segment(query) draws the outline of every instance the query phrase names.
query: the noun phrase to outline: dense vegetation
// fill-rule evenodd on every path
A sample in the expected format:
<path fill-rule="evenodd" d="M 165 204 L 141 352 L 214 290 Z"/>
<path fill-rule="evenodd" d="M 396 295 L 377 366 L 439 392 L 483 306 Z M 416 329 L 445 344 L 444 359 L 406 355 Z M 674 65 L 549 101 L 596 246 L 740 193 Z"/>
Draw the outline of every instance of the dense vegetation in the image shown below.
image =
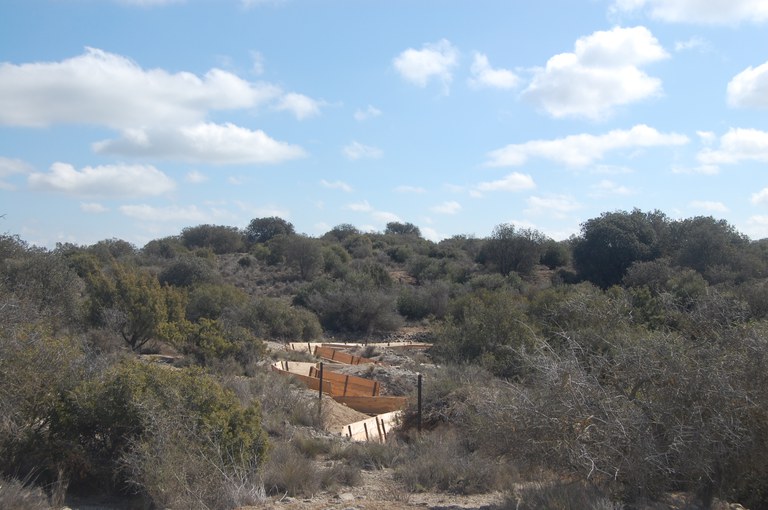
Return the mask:
<path fill-rule="evenodd" d="M 739 502 L 752 509 L 768 508 L 768 241 L 751 241 L 726 222 L 706 216 L 673 221 L 659 211 L 612 211 L 584 222 L 580 235 L 558 243 L 534 230 L 499 224 L 488 239 L 458 236 L 435 243 L 424 239 L 415 224 L 391 222 L 382 233 L 366 233 L 343 223 L 317 239 L 300 234 L 282 218 L 255 218 L 245 230 L 212 224 L 186 228 L 177 236 L 153 240 L 140 249 L 122 240 L 105 240 L 90 246 L 58 245 L 53 251 L 32 247 L 13 234 L 0 236 L 0 471 L 11 487 L 45 491 L 45 499 L 58 504 L 66 494 L 129 494 L 160 508 L 225 508 L 258 500 L 269 487 L 290 491 L 268 464 L 285 465 L 294 453 L 278 441 L 281 425 L 268 414 L 283 409 L 280 420 L 313 424 L 283 387 L 262 382 L 265 341 L 313 340 L 328 336 L 356 339 L 386 337 L 405 324 L 422 326 L 436 345 L 428 355 L 446 368 L 434 374 L 425 391 L 426 424 L 441 441 L 415 437 L 405 421 L 402 438 L 409 446 L 387 461 L 417 487 L 467 492 L 500 487 L 489 479 L 509 480 L 487 466 L 513 466 L 518 478 L 542 477 L 584 482 L 579 497 L 634 504 L 675 490 L 694 493 L 703 507 L 717 498 Z M 421 478 L 417 467 L 425 456 L 449 455 L 442 443 L 464 458 L 464 472 Z M 137 359 L 139 353 L 179 354 L 174 367 Z M 481 473 L 485 481 L 467 479 L 466 471 Z"/>

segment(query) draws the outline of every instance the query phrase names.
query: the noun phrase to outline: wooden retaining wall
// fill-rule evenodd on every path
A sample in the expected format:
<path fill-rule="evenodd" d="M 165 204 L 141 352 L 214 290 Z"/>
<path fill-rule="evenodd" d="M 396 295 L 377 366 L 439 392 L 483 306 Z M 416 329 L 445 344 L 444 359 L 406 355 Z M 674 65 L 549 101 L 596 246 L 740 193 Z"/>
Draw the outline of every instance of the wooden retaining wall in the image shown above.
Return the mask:
<path fill-rule="evenodd" d="M 407 397 L 387 396 L 333 396 L 334 400 L 360 412 L 371 415 L 378 414 L 383 414 L 403 409 L 407 406 Z"/>
<path fill-rule="evenodd" d="M 323 380 L 332 382 L 335 391 L 332 395 L 342 397 L 346 396 L 369 397 L 379 395 L 379 382 L 355 376 L 337 373 L 330 370 L 324 369 L 323 374 Z M 309 373 L 310 377 L 319 378 L 320 372 L 317 367 L 311 367 Z"/>
<path fill-rule="evenodd" d="M 355 441 L 386 442 L 389 432 L 397 425 L 401 412 L 396 411 L 373 417 L 369 419 L 353 423 L 342 427 L 340 431 L 341 435 Z"/>

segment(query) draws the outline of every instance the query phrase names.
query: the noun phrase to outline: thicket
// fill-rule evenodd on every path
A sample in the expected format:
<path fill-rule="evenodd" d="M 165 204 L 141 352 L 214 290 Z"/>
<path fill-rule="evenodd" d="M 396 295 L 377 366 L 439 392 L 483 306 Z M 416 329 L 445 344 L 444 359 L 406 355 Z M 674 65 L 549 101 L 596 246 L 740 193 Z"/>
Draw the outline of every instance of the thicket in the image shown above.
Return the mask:
<path fill-rule="evenodd" d="M 579 235 L 559 243 L 534 230 L 502 224 L 487 238 L 458 236 L 435 243 L 424 239 L 415 224 L 393 222 L 380 234 L 341 224 L 317 239 L 296 233 L 292 224 L 279 218 L 256 218 L 244 229 L 210 225 L 186 228 L 179 235 L 152 241 L 140 249 L 115 238 L 89 246 L 59 245 L 53 251 L 30 246 L 16 236 L 0 235 L 0 474 L 14 491 L 1 496 L 39 502 L 41 487 L 49 501 L 59 502 L 67 492 L 136 494 L 160 508 L 226 508 L 257 500 L 270 490 L 306 494 L 334 484 L 356 483 L 355 469 L 333 468 L 317 479 L 282 468 L 288 461 L 310 457 L 311 440 L 285 446 L 293 426 L 317 426 L 319 418 L 293 387 L 267 379 L 265 340 L 304 341 L 338 335 L 359 339 L 387 337 L 406 324 L 420 326 L 435 344 L 429 355 L 442 369 L 420 366 L 425 376 L 424 426 L 435 436 L 413 434 L 414 414 L 406 415 L 401 444 L 370 462 L 391 466 L 411 491 L 432 489 L 465 493 L 504 488 L 521 479 L 549 479 L 551 490 L 517 493 L 514 507 L 533 508 L 540 501 L 580 500 L 633 505 L 677 490 L 692 493 L 703 508 L 719 497 L 755 509 L 768 508 L 768 242 L 747 239 L 726 222 L 706 216 L 672 221 L 659 211 L 611 211 L 585 222 Z M 162 353 L 178 358 L 175 368 L 135 361 L 138 353 Z M 270 458 L 265 428 L 276 444 Z"/>

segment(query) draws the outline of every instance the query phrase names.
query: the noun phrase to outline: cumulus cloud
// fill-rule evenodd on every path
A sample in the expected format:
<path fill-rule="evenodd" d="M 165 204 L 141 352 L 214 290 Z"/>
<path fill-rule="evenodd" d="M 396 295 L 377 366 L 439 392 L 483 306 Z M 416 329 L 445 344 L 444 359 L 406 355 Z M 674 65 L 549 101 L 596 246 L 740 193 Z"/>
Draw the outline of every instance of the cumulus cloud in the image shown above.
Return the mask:
<path fill-rule="evenodd" d="M 368 159 L 376 159 L 382 157 L 383 153 L 381 149 L 371 146 L 365 145 L 354 140 L 353 142 L 345 146 L 342 150 L 343 154 L 350 160 Z"/>
<path fill-rule="evenodd" d="M 734 25 L 744 21 L 748 22 L 761 23 L 768 20 L 768 4 L 763 0 L 615 0 L 610 9 L 615 13 L 643 11 L 653 18 L 668 22 L 675 22 L 718 25 Z"/>
<path fill-rule="evenodd" d="M 762 108 L 768 108 L 768 62 L 767 62 L 755 68 L 749 67 L 731 79 L 727 87 L 727 101 L 730 106 L 737 107 Z"/>
<path fill-rule="evenodd" d="M 175 189 L 175 183 L 161 171 L 150 165 L 109 165 L 93 167 L 88 166 L 79 171 L 69 164 L 58 162 L 52 165 L 48 173 L 34 172 L 28 177 L 28 183 L 33 189 L 58 192 L 78 196 L 113 198 L 118 198 L 161 195 Z"/>
<path fill-rule="evenodd" d="M 491 67 L 487 56 L 481 53 L 474 53 L 473 62 L 470 69 L 471 75 L 469 82 L 473 87 L 486 87 L 504 89 L 512 89 L 518 86 L 520 79 L 514 72 L 506 69 L 495 69 Z"/>
<path fill-rule="evenodd" d="M 693 209 L 716 213 L 725 213 L 730 210 L 721 202 L 713 201 L 692 201 L 689 205 Z"/>
<path fill-rule="evenodd" d="M 294 93 L 287 93 L 278 102 L 275 107 L 278 111 L 287 111 L 293 114 L 297 119 L 302 120 L 319 115 L 321 107 L 323 103 L 302 94 Z"/>
<path fill-rule="evenodd" d="M 492 181 L 482 182 L 476 185 L 475 189 L 480 192 L 497 191 L 504 191 L 515 192 L 535 188 L 535 184 L 533 179 L 530 175 L 514 172 L 500 179 Z"/>
<path fill-rule="evenodd" d="M 768 188 L 765 188 L 758 192 L 754 193 L 751 197 L 751 202 L 756 205 L 768 204 Z"/>
<path fill-rule="evenodd" d="M 101 214 L 106 212 L 109 210 L 105 206 L 99 203 L 91 202 L 82 202 L 80 206 L 81 211 L 92 214 Z"/>
<path fill-rule="evenodd" d="M 717 148 L 705 148 L 698 153 L 697 158 L 702 165 L 715 166 L 726 164 L 736 164 L 747 161 L 768 162 L 768 132 L 754 129 L 733 128 L 721 137 Z"/>
<path fill-rule="evenodd" d="M 304 157 L 306 153 L 301 147 L 272 139 L 261 130 L 254 131 L 231 124 L 199 123 L 176 129 L 125 129 L 121 138 L 101 141 L 93 144 L 93 149 L 98 153 L 106 153 L 132 157 L 147 157 L 183 161 L 194 163 L 229 164 L 273 164 Z"/>
<path fill-rule="evenodd" d="M 445 214 L 450 215 L 457 214 L 462 208 L 461 204 L 455 201 L 447 201 L 435 206 L 431 208 L 432 211 L 441 214 Z"/>
<path fill-rule="evenodd" d="M 373 211 L 373 208 L 368 201 L 363 201 L 361 202 L 353 203 L 346 205 L 346 209 L 359 212 L 369 212 Z"/>
<path fill-rule="evenodd" d="M 559 219 L 565 219 L 570 217 L 573 212 L 581 208 L 581 206 L 573 197 L 566 195 L 553 195 L 544 197 L 538 196 L 532 196 L 527 199 L 527 207 L 524 212 L 529 215 L 536 216 L 550 216 Z"/>
<path fill-rule="evenodd" d="M 426 193 L 426 189 L 419 187 L 406 185 L 402 185 L 397 187 L 393 190 L 398 193 L 408 193 L 421 194 Z"/>
<path fill-rule="evenodd" d="M 19 159 L 13 159 L 4 157 L 0 157 L 0 189 L 14 190 L 15 186 L 5 181 L 6 178 L 16 174 L 27 174 L 33 172 L 33 167 L 29 164 Z"/>
<path fill-rule="evenodd" d="M 8 63 L 0 64 L 0 124 L 30 126 L 45 126 L 57 123 L 80 123 L 102 125 L 118 129 L 150 126 L 163 126 L 194 123 L 203 120 L 208 111 L 251 108 L 279 98 L 281 94 L 280 88 L 267 84 L 252 84 L 227 71 L 212 69 L 201 78 L 189 72 L 170 73 L 161 69 L 144 70 L 136 63 L 124 57 L 93 48 L 87 48 L 85 54 L 58 62 L 44 62 L 16 65 Z"/>
<path fill-rule="evenodd" d="M 627 187 L 616 183 L 610 180 L 603 180 L 592 186 L 592 191 L 591 196 L 594 197 L 621 196 L 625 196 L 633 194 L 633 191 Z"/>
<path fill-rule="evenodd" d="M 688 136 L 674 133 L 664 134 L 646 125 L 635 126 L 628 130 L 614 130 L 602 135 L 582 134 L 551 140 L 536 140 L 518 144 L 512 144 L 489 153 L 487 166 L 521 166 L 534 157 L 546 159 L 573 167 L 584 167 L 602 159 L 607 152 L 624 149 L 632 149 L 662 146 L 677 146 L 689 143 Z"/>
<path fill-rule="evenodd" d="M 545 67 L 536 69 L 532 80 L 521 96 L 556 118 L 576 116 L 597 120 L 611 115 L 616 107 L 632 103 L 660 94 L 662 90 L 661 81 L 646 74 L 639 67 L 667 58 L 668 54 L 647 28 L 640 26 L 632 28 L 617 27 L 608 31 L 599 31 L 576 40 L 574 52 L 558 54 L 549 59 Z"/>
<path fill-rule="evenodd" d="M 201 172 L 196 170 L 188 172 L 185 176 L 185 180 L 190 183 L 197 184 L 204 182 L 208 180 L 207 176 Z"/>
<path fill-rule="evenodd" d="M 409 48 L 393 59 L 394 66 L 404 80 L 424 88 L 433 79 L 437 79 L 446 87 L 446 91 L 452 80 L 452 71 L 458 65 L 459 52 L 448 40 L 444 39 L 437 42 L 425 44 L 420 50 Z"/>
<path fill-rule="evenodd" d="M 353 190 L 352 186 L 342 181 L 329 182 L 325 180 L 321 180 L 321 185 L 327 188 L 332 189 L 338 189 L 345 192 L 352 192 Z"/>
<path fill-rule="evenodd" d="M 143 221 L 158 222 L 205 222 L 208 218 L 208 214 L 197 207 L 193 205 L 184 207 L 180 206 L 175 206 L 157 207 L 145 204 L 139 204 L 137 205 L 124 205 L 119 208 L 122 214 L 129 217 Z"/>
<path fill-rule="evenodd" d="M 358 109 L 354 114 L 355 120 L 359 121 L 363 121 L 380 116 L 383 113 L 379 109 L 369 104 L 366 109 Z"/>

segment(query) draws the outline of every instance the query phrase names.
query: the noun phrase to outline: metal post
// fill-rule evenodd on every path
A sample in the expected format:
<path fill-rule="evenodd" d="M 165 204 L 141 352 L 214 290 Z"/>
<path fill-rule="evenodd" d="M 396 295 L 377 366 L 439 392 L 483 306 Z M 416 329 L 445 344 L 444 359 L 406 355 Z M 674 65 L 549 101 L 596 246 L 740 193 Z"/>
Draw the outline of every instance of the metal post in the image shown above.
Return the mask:
<path fill-rule="evenodd" d="M 422 431 L 422 375 L 423 374 L 419 373 L 417 383 L 417 417 L 418 415 L 417 429 L 419 433 Z"/>

